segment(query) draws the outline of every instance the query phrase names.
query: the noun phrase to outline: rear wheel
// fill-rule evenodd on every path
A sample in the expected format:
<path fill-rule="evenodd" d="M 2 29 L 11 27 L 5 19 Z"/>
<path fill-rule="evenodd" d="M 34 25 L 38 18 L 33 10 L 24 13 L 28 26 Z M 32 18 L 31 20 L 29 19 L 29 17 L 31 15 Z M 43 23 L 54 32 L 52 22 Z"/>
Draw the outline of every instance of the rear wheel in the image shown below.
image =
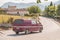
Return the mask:
<path fill-rule="evenodd" d="M 27 30 L 25 30 L 25 34 L 28 34 L 30 32 Z"/>
<path fill-rule="evenodd" d="M 19 32 L 16 32 L 16 34 L 19 34 Z"/>
<path fill-rule="evenodd" d="M 34 32 L 29 32 L 32 33 Z"/>

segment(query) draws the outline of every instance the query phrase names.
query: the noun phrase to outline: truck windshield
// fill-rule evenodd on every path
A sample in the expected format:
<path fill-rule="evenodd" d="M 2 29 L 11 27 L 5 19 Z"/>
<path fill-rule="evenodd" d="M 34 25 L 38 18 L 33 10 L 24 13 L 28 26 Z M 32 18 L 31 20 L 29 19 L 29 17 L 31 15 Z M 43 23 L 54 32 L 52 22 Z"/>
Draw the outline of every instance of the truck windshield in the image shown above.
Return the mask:
<path fill-rule="evenodd" d="M 18 19 L 13 22 L 16 24 L 23 24 L 23 20 L 22 19 Z"/>

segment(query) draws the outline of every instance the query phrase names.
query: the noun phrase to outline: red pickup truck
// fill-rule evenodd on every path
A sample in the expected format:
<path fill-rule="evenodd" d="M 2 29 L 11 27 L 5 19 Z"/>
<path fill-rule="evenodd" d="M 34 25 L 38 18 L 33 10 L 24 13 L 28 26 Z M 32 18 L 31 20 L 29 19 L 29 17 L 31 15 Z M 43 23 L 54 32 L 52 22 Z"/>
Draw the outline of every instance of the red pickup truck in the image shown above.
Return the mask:
<path fill-rule="evenodd" d="M 25 34 L 28 34 L 30 32 L 37 31 L 42 32 L 43 28 L 42 24 L 39 22 L 38 22 L 31 20 L 25 20 L 21 19 L 17 19 L 13 22 L 12 26 L 13 24 L 13 30 L 14 32 L 15 30 L 16 34 L 19 34 L 19 32 L 23 32 L 24 30 Z"/>

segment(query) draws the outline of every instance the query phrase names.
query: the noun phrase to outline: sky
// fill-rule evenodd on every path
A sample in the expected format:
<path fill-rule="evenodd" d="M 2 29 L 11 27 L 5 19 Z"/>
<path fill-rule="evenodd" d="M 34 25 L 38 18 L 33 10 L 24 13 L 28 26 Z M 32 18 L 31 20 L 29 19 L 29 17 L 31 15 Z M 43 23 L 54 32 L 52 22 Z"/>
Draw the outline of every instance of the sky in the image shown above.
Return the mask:
<path fill-rule="evenodd" d="M 0 0 L 0 5 L 1 7 L 4 3 L 9 2 L 21 3 L 25 3 L 36 2 L 38 0 Z M 48 2 L 52 1 L 53 2 L 59 1 L 57 0 L 48 0 Z M 41 0 L 41 2 L 46 2 L 43 0 Z"/>

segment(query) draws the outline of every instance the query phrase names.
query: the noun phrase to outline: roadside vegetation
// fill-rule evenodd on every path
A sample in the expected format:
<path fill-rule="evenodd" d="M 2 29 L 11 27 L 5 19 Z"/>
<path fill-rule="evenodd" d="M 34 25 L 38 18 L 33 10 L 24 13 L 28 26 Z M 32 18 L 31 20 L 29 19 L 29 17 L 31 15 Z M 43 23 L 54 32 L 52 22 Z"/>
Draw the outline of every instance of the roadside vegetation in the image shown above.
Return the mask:
<path fill-rule="evenodd" d="M 38 18 L 38 15 L 39 17 L 42 13 L 42 16 L 53 18 L 60 19 L 60 4 L 56 6 L 55 3 L 54 5 L 52 1 L 50 4 L 51 5 L 45 6 L 45 10 L 43 12 L 38 6 L 34 5 L 32 6 L 27 8 L 27 9 L 29 12 L 29 14 L 25 14 L 25 16 L 12 15 L 8 15 L 7 16 L 6 11 L 0 10 L 0 24 L 12 24 L 12 22 L 16 19 L 27 19 L 32 17 L 35 18 L 33 17 Z M 41 3 L 41 0 L 37 0 L 36 2 L 37 4 Z M 47 1 L 49 0 L 44 0 Z"/>
<path fill-rule="evenodd" d="M 34 5 L 34 6 L 29 7 L 27 10 L 29 11 L 29 15 L 32 16 L 37 16 L 38 13 L 38 16 L 41 12 L 41 9 L 37 6 Z"/>
<path fill-rule="evenodd" d="M 22 16 L 10 15 L 8 15 L 0 14 L 0 28 L 5 29 L 5 30 L 11 28 L 12 26 L 11 27 L 12 22 L 16 19 L 28 19 L 32 17 L 28 16 L 29 17 L 26 16 L 22 17 Z"/>
<path fill-rule="evenodd" d="M 54 18 L 56 18 L 60 17 L 60 4 L 56 6 L 55 3 L 54 5 L 52 1 L 50 4 L 51 5 L 46 6 L 44 12 L 43 11 L 43 16 Z"/>

